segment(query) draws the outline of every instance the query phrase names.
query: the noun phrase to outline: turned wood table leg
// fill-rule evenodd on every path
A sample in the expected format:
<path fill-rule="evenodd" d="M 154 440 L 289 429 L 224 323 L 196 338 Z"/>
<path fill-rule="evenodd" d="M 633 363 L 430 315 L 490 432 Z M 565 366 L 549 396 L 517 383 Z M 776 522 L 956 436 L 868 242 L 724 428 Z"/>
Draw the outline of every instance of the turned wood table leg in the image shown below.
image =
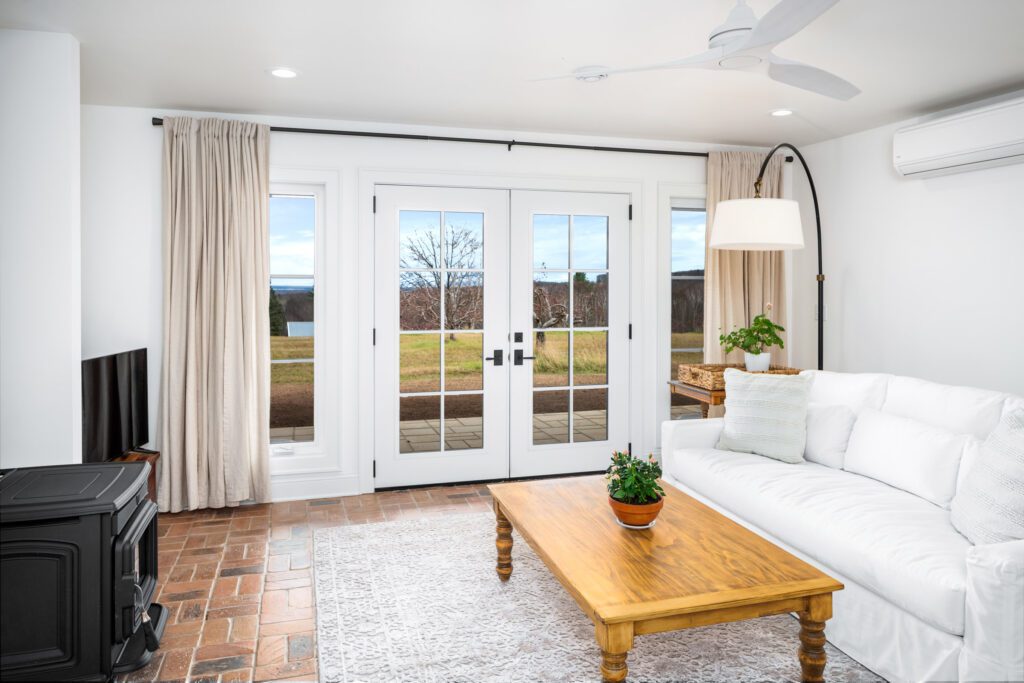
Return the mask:
<path fill-rule="evenodd" d="M 710 405 L 707 403 L 701 402 L 700 405 L 701 415 L 703 419 L 708 419 Z"/>
<path fill-rule="evenodd" d="M 512 572 L 511 552 L 513 547 L 512 526 L 501 510 L 499 504 L 495 499 L 494 508 L 496 519 L 496 536 L 497 560 L 496 571 L 501 581 L 508 581 Z"/>
<path fill-rule="evenodd" d="M 822 683 L 824 679 L 824 670 L 826 665 L 825 638 L 825 622 L 831 615 L 831 594 L 823 596 L 816 596 L 810 599 L 807 611 L 799 613 L 800 631 L 800 645 L 798 654 L 802 673 L 802 680 L 807 683 Z"/>
<path fill-rule="evenodd" d="M 595 628 L 597 640 L 601 650 L 601 662 L 600 669 L 604 683 L 619 683 L 625 680 L 628 674 L 627 661 L 628 651 L 633 647 L 633 623 L 618 623 L 616 624 L 597 624 Z"/>

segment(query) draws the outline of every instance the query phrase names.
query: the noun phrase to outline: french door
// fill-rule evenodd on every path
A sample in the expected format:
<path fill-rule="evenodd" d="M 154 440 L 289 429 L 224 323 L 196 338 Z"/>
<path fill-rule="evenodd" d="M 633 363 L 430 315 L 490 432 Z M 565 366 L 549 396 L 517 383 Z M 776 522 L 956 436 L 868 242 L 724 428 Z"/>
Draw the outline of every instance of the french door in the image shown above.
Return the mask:
<path fill-rule="evenodd" d="M 628 436 L 628 200 L 626 195 L 377 185 L 375 192 L 375 334 L 374 379 L 375 486 L 384 487 L 481 480 L 599 470 L 605 467 L 612 448 L 625 449 Z"/>

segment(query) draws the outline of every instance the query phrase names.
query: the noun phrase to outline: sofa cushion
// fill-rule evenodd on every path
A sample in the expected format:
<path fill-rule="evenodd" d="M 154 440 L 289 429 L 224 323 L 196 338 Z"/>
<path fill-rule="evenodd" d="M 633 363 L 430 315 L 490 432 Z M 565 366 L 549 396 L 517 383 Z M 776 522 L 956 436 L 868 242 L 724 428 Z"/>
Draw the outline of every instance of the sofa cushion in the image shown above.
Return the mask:
<path fill-rule="evenodd" d="M 752 374 L 728 367 L 724 373 L 726 390 L 724 426 L 718 444 L 720 449 L 757 454 L 791 463 L 802 462 L 806 438 L 808 391 L 812 378 L 798 375 Z"/>
<path fill-rule="evenodd" d="M 851 433 L 845 457 L 844 470 L 872 478 L 921 497 L 939 506 L 948 507 L 955 492 L 959 465 L 968 437 L 941 430 L 919 421 L 866 409 L 859 417 Z"/>
<path fill-rule="evenodd" d="M 804 455 L 807 460 L 838 469 L 842 468 L 850 434 L 857 417 L 849 407 L 839 404 L 824 404 L 812 402 L 808 404 L 807 417 L 807 435 Z"/>
<path fill-rule="evenodd" d="M 668 459 L 666 473 L 696 492 L 835 571 L 860 584 L 926 622 L 952 635 L 963 634 L 965 595 L 965 553 L 971 544 L 951 526 L 948 512 L 922 499 L 865 477 L 807 462 L 793 465 L 751 455 L 706 448 L 673 450 Z"/>
<path fill-rule="evenodd" d="M 805 370 L 800 374 L 813 377 L 809 400 L 817 403 L 845 405 L 858 415 L 865 408 L 881 409 L 885 399 L 887 386 L 890 376 L 883 374 L 859 373 L 847 373 L 813 370 Z"/>
<path fill-rule="evenodd" d="M 952 524 L 974 544 L 985 544 L 1024 539 L 1024 409 L 1006 415 L 985 442 L 970 473 L 964 476 L 963 484 L 952 501 Z"/>
<path fill-rule="evenodd" d="M 983 440 L 994 429 L 1000 418 L 1006 394 L 982 389 L 945 385 L 909 377 L 892 377 L 889 381 L 882 412 L 911 418 L 954 433 L 972 435 Z"/>

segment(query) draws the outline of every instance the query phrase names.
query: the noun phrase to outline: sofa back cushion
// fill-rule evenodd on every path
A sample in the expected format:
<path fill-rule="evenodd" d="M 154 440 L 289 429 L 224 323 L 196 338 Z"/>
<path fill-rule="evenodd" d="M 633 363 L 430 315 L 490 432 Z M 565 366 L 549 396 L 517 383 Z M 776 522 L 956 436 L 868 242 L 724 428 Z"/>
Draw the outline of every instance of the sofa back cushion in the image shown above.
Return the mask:
<path fill-rule="evenodd" d="M 813 370 L 805 370 L 800 374 L 813 377 L 809 400 L 816 403 L 846 406 L 856 414 L 867 408 L 879 410 L 884 403 L 889 375 L 866 373 L 847 373 Z"/>
<path fill-rule="evenodd" d="M 942 430 L 920 421 L 872 410 L 865 410 L 858 417 L 851 434 L 845 457 L 844 469 L 848 471 L 878 480 L 916 495 L 942 507 L 948 507 L 955 492 L 960 461 L 968 437 Z"/>
<path fill-rule="evenodd" d="M 975 388 L 945 385 L 909 377 L 893 377 L 889 380 L 882 411 L 886 413 L 911 418 L 957 434 L 969 434 L 984 440 L 999 422 L 1007 394 Z"/>
<path fill-rule="evenodd" d="M 809 402 L 807 412 L 807 435 L 804 456 L 807 460 L 837 469 L 842 469 L 849 438 L 856 419 L 854 412 L 846 405 Z"/>
<path fill-rule="evenodd" d="M 726 410 L 722 432 L 716 449 L 757 454 L 791 463 L 802 463 L 805 445 L 808 393 L 812 377 L 800 375 L 753 374 L 728 367 L 725 371 L 726 397 L 725 404 Z"/>

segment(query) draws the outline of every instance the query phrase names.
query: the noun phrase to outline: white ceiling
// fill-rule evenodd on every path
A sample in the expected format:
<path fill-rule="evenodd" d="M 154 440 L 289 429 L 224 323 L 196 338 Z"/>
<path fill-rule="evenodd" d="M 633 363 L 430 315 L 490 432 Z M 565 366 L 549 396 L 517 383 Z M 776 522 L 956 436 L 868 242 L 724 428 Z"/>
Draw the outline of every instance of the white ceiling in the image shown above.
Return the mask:
<path fill-rule="evenodd" d="M 515 130 L 529 130 L 768 146 L 779 139 L 808 143 L 880 125 L 1024 86 L 1024 0 L 843 0 L 776 50 L 778 55 L 822 67 L 856 84 L 864 92 L 849 102 L 836 101 L 746 73 L 694 69 L 619 75 L 591 85 L 572 80 L 533 82 L 529 79 L 565 72 L 584 65 L 626 66 L 671 60 L 705 50 L 709 31 L 724 20 L 735 0 L 213 0 L 0 0 L 0 27 L 70 32 L 81 41 L 82 97 L 85 103 L 190 109 Z M 264 70 L 277 64 L 295 67 L 302 76 L 289 81 L 269 77 Z M 783 119 L 768 117 L 769 110 L 791 107 L 798 115 Z M 748 0 L 760 17 L 776 0 Z"/>

